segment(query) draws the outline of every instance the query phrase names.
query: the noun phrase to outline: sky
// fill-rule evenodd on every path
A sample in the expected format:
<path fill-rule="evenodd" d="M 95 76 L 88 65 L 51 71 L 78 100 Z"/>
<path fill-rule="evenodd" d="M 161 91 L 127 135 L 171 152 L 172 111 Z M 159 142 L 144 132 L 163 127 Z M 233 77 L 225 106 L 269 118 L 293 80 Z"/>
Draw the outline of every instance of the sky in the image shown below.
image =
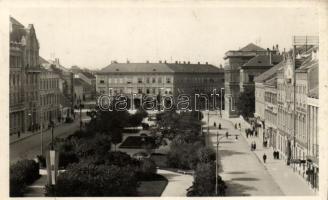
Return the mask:
<path fill-rule="evenodd" d="M 319 30 L 317 9 L 310 7 L 303 8 L 273 7 L 204 7 L 190 6 L 166 7 L 162 6 L 154 7 L 124 7 L 117 6 L 113 7 L 45 7 L 15 8 L 10 10 L 10 15 L 19 21 L 24 25 L 33 24 L 40 44 L 40 56 L 46 59 L 51 59 L 58 57 L 62 65 L 68 67 L 74 65 L 91 69 L 100 69 L 109 65 L 112 60 L 120 62 L 144 62 L 148 61 L 155 62 L 167 60 L 167 62 L 184 61 L 208 63 L 218 66 L 224 63 L 224 53 L 229 50 L 237 50 L 252 42 L 264 48 L 270 48 L 278 43 L 280 50 L 291 48 L 293 35 L 318 35 Z"/>

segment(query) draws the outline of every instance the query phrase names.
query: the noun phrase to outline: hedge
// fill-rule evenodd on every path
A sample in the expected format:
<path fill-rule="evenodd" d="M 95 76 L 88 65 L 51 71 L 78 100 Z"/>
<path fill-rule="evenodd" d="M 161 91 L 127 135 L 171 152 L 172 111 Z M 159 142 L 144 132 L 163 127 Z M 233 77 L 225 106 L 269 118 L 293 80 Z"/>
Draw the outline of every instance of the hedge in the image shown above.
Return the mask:
<path fill-rule="evenodd" d="M 27 185 L 31 184 L 40 177 L 39 172 L 39 167 L 38 163 L 33 160 L 29 160 L 25 159 L 17 162 L 14 164 L 10 166 L 10 196 L 14 197 L 18 196 L 22 196 L 25 190 L 26 186 Z"/>

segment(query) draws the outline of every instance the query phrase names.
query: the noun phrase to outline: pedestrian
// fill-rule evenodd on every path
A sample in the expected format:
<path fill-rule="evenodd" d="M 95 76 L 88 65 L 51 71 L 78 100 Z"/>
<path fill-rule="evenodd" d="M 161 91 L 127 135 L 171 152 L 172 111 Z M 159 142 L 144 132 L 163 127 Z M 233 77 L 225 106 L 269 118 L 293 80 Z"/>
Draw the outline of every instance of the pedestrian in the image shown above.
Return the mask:
<path fill-rule="evenodd" d="M 255 137 L 259 136 L 258 135 L 258 133 L 256 129 L 255 131 Z"/>
<path fill-rule="evenodd" d="M 251 151 L 255 150 L 254 149 L 254 141 L 252 141 L 251 146 Z"/>
<path fill-rule="evenodd" d="M 273 154 L 273 158 L 276 159 L 276 151 L 274 149 Z"/>
<path fill-rule="evenodd" d="M 230 133 L 226 132 L 226 138 L 228 138 L 229 134 Z"/>
<path fill-rule="evenodd" d="M 219 123 L 219 129 L 221 129 L 221 123 Z"/>
<path fill-rule="evenodd" d="M 263 155 L 263 162 L 266 163 L 266 161 L 267 157 L 265 153 Z"/>
<path fill-rule="evenodd" d="M 254 150 L 256 150 L 256 142 L 254 140 Z"/>
<path fill-rule="evenodd" d="M 276 158 L 279 159 L 279 151 L 276 151 Z"/>
<path fill-rule="evenodd" d="M 235 125 L 235 129 L 237 129 L 237 122 Z"/>
<path fill-rule="evenodd" d="M 216 127 L 216 122 L 214 122 L 214 127 Z"/>

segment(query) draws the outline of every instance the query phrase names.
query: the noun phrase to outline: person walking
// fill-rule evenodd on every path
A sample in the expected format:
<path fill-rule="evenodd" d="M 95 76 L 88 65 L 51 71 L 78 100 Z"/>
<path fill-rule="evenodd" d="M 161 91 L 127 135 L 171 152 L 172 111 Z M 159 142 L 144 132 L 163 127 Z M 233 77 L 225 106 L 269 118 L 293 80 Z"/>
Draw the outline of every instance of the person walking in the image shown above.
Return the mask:
<path fill-rule="evenodd" d="M 256 150 L 256 142 L 254 140 L 254 150 Z"/>
<path fill-rule="evenodd" d="M 216 127 L 216 122 L 214 122 L 214 127 Z"/>
<path fill-rule="evenodd" d="M 265 153 L 263 155 L 263 162 L 266 163 L 266 161 L 267 157 Z"/>
<path fill-rule="evenodd" d="M 226 138 L 228 138 L 229 134 L 230 133 L 226 132 Z"/>

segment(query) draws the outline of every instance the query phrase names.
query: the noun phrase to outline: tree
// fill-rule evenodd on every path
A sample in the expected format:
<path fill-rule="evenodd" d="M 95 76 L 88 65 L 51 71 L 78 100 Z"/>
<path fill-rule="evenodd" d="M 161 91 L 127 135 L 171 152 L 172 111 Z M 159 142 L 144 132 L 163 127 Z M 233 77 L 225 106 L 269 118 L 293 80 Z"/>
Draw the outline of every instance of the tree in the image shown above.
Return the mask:
<path fill-rule="evenodd" d="M 215 165 L 214 161 L 209 163 L 199 163 L 197 166 L 195 173 L 194 180 L 192 188 L 193 188 L 192 196 L 215 196 L 215 192 L 216 180 L 215 175 L 216 171 L 215 169 Z M 220 176 L 218 176 L 218 196 L 224 196 L 225 194 L 226 186 L 224 182 Z"/>
<path fill-rule="evenodd" d="M 66 171 L 58 175 L 57 183 L 53 191 L 49 185 L 46 186 L 46 196 L 71 197 L 78 197 L 83 196 L 87 197 L 94 196 L 133 196 L 137 195 L 137 191 L 138 183 L 133 167 L 129 166 L 124 166 L 120 167 L 113 165 L 108 166 L 104 165 L 96 165 L 88 163 L 80 163 L 71 165 Z"/>
<path fill-rule="evenodd" d="M 243 116 L 246 120 L 247 119 L 254 116 L 253 115 L 255 111 L 255 93 L 254 88 L 251 88 L 247 89 L 243 92 L 240 94 L 237 105 L 237 109 L 239 110 L 239 114 Z"/>
<path fill-rule="evenodd" d="M 122 142 L 123 138 L 122 132 L 118 130 L 113 130 L 111 133 L 111 137 L 112 143 L 113 143 L 115 147 L 115 152 L 116 150 L 116 145 Z"/>
<path fill-rule="evenodd" d="M 199 149 L 198 154 L 199 161 L 202 163 L 208 163 L 212 162 L 216 160 L 216 154 L 212 148 L 208 147 L 201 147 L 203 148 Z"/>

